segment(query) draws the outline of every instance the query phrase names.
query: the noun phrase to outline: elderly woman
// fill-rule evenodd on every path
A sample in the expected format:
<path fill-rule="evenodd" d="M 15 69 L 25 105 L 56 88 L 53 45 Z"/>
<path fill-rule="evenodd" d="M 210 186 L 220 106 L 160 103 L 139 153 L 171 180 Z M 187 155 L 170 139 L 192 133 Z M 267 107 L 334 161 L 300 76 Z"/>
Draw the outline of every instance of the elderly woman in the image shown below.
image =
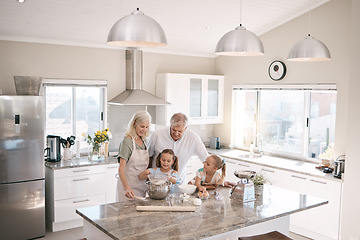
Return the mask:
<path fill-rule="evenodd" d="M 119 155 L 119 177 L 117 189 L 117 201 L 124 201 L 135 196 L 140 197 L 145 197 L 146 189 L 147 187 L 144 180 L 140 180 L 138 176 L 140 173 L 146 169 L 149 163 L 149 156 L 147 147 L 144 139 L 149 135 L 149 128 L 151 121 L 151 115 L 146 111 L 139 111 L 134 114 L 129 124 L 123 141 L 120 148 Z"/>

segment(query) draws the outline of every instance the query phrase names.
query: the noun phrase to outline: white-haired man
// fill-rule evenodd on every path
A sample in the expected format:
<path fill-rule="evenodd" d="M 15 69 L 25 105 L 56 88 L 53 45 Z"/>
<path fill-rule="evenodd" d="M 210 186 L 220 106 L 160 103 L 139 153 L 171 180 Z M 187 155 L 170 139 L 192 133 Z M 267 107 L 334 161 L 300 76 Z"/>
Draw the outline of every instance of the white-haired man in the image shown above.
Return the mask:
<path fill-rule="evenodd" d="M 197 133 L 188 128 L 188 120 L 185 114 L 181 113 L 177 113 L 172 116 L 170 123 L 170 127 L 168 126 L 159 129 L 155 131 L 152 135 L 150 139 L 149 148 L 149 156 L 152 157 L 152 166 L 155 166 L 155 160 L 159 153 L 160 153 L 165 149 L 172 149 L 179 160 L 179 168 L 180 184 L 185 180 L 186 172 L 186 166 L 189 160 L 193 156 L 197 156 L 202 162 L 205 161 L 208 156 L 208 153 L 205 146 L 200 138 Z"/>

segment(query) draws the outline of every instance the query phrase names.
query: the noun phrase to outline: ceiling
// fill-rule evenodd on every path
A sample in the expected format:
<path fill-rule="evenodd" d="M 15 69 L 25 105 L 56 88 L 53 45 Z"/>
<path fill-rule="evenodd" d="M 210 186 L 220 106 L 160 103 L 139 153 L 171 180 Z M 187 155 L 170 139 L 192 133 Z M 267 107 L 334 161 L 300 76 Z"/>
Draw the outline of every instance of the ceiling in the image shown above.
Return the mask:
<path fill-rule="evenodd" d="M 106 44 L 108 32 L 116 21 L 134 11 L 138 6 L 144 14 L 153 18 L 162 26 L 166 34 L 168 43 L 166 47 L 143 49 L 145 51 L 189 55 L 200 56 L 214 56 L 214 50 L 219 39 L 226 33 L 234 29 L 240 22 L 240 15 L 244 27 L 260 36 L 265 33 L 307 12 L 309 7 L 309 0 L 243 0 L 240 12 L 240 0 L 148 0 L 27 0 L 21 4 L 14 0 L 0 0 L 0 40 L 20 41 L 94 47 L 107 48 L 119 48 L 110 46 Z M 316 8 L 330 0 L 311 0 L 311 9 Z M 300 30 L 306 35 L 307 26 Z"/>

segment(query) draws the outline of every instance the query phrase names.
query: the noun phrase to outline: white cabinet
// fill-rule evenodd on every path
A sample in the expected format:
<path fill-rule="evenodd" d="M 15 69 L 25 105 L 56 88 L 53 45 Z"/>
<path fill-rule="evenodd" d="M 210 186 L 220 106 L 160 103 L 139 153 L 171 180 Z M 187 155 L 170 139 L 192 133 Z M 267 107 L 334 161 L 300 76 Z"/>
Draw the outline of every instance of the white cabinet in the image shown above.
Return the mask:
<path fill-rule="evenodd" d="M 225 160 L 226 162 L 226 180 L 232 182 L 238 182 L 239 180 L 234 174 L 235 171 L 238 170 L 237 163 L 238 161 L 226 158 Z"/>
<path fill-rule="evenodd" d="M 249 170 L 254 171 L 259 171 L 260 166 L 258 165 L 242 161 L 235 160 L 227 158 L 225 158 L 226 166 L 226 180 L 232 182 L 237 182 L 240 180 L 234 174 L 235 171 Z"/>
<path fill-rule="evenodd" d="M 119 164 L 117 163 L 113 163 L 115 164 L 110 164 L 106 165 L 106 203 L 109 203 L 116 202 L 116 197 L 117 179 L 118 170 Z"/>
<path fill-rule="evenodd" d="M 287 176 L 283 182 L 282 187 L 305 194 L 321 198 L 329 201 L 328 204 L 291 215 L 290 220 L 290 230 L 301 235 L 314 239 L 325 240 L 333 240 L 338 239 L 339 231 L 340 205 L 342 183 L 337 181 L 328 180 L 323 178 L 311 176 L 299 173 L 287 172 Z"/>
<path fill-rule="evenodd" d="M 281 186 L 282 181 L 283 183 L 283 179 L 284 171 L 282 170 L 276 169 L 271 167 L 261 166 L 260 166 L 257 171 L 257 173 L 263 174 L 266 179 L 268 179 L 269 183 L 276 186 Z"/>
<path fill-rule="evenodd" d="M 185 179 L 183 183 L 186 184 L 196 176 L 196 171 L 204 166 L 203 165 L 203 164 L 199 158 L 195 156 L 194 156 L 190 158 L 186 166 L 186 174 Z"/>
<path fill-rule="evenodd" d="M 280 187 L 304 194 L 304 199 L 301 201 L 306 201 L 305 195 L 315 196 L 329 201 L 328 204 L 290 215 L 290 230 L 294 232 L 312 239 L 323 240 L 333 240 L 338 239 L 339 231 L 340 208 L 342 183 L 338 181 L 320 177 L 316 177 L 305 174 L 275 168 L 254 163 L 250 163 L 245 161 L 226 158 L 227 169 L 226 170 L 226 179 L 229 181 L 235 182 L 239 180 L 232 174 L 237 170 L 253 170 L 257 172 L 261 172 L 269 180 L 271 184 Z"/>
<path fill-rule="evenodd" d="M 186 114 L 189 118 L 189 124 L 214 124 L 223 122 L 224 87 L 224 76 L 212 75 L 185 74 L 165 73 L 159 73 L 156 78 L 156 95 L 171 103 L 171 105 L 156 107 L 156 123 L 162 125 L 169 125 L 171 116 L 175 113 L 180 112 Z"/>
<path fill-rule="evenodd" d="M 106 182 L 106 174 L 105 165 L 98 165 L 100 166 L 79 167 L 75 168 L 55 169 L 46 168 L 45 176 L 46 196 L 46 214 L 47 222 L 52 231 L 57 231 L 82 226 L 83 222 L 81 217 L 76 213 L 76 209 L 79 208 L 97 205 L 105 204 L 106 194 L 106 190 L 105 186 Z"/>

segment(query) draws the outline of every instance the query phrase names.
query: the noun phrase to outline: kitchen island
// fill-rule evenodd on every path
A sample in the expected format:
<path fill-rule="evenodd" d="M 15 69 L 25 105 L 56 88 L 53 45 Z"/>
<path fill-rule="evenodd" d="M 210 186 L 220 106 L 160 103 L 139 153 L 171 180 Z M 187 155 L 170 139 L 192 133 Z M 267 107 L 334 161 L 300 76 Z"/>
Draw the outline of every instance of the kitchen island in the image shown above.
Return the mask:
<path fill-rule="evenodd" d="M 276 230 L 288 236 L 289 222 L 289 215 L 298 212 L 326 204 L 328 201 L 314 197 L 305 195 L 273 186 L 265 185 L 262 197 L 258 197 L 255 201 L 244 203 L 240 200 L 236 198 L 229 198 L 230 188 L 219 187 L 216 191 L 209 191 L 210 195 L 207 200 L 202 200 L 202 204 L 196 208 L 195 212 L 140 212 L 136 211 L 136 206 L 167 206 L 170 204 L 165 200 L 154 200 L 147 197 L 146 201 L 140 200 L 131 200 L 125 203 L 114 203 L 77 209 L 77 214 L 84 218 L 84 234 L 88 240 L 97 239 L 206 239 L 236 239 L 240 236 L 245 236 L 254 235 Z M 192 205 L 191 199 L 195 198 L 195 194 L 190 197 L 190 201 L 179 204 L 183 205 Z"/>

